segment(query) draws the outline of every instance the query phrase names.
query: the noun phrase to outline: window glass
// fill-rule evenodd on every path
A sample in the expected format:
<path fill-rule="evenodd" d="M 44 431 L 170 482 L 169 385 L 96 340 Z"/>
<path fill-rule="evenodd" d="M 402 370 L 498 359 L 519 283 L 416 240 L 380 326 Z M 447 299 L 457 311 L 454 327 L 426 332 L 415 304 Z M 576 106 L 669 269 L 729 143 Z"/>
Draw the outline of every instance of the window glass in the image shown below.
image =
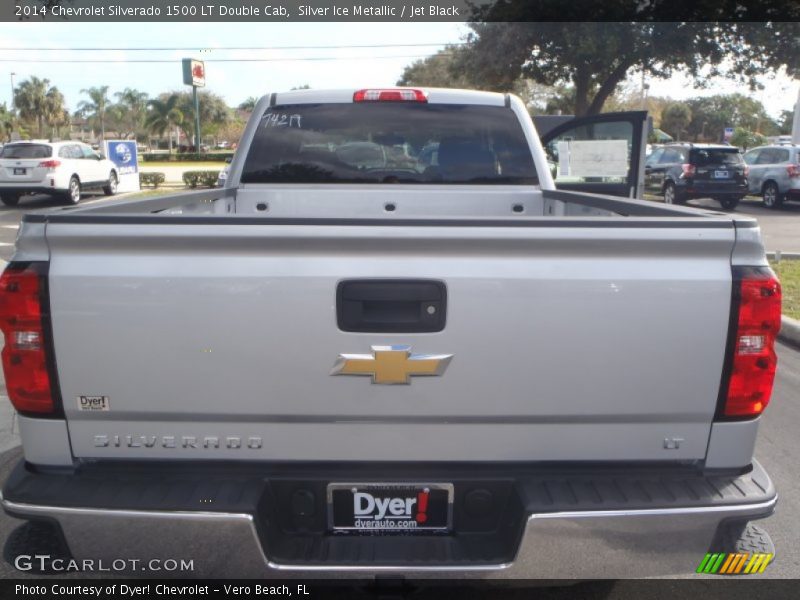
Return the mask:
<path fill-rule="evenodd" d="M 776 149 L 775 152 L 776 156 L 775 157 L 775 162 L 780 163 L 789 162 L 790 158 L 790 153 L 788 149 Z"/>
<path fill-rule="evenodd" d="M 268 108 L 263 115 L 244 165 L 241 179 L 242 183 L 441 183 L 533 184 L 538 181 L 528 144 L 516 115 L 509 108 L 497 106 L 435 104 L 412 102 L 365 102 L 285 105 Z"/>
<path fill-rule="evenodd" d="M 767 148 L 762 150 L 756 163 L 757 164 L 774 164 L 776 161 L 776 153 L 775 149 Z"/>
<path fill-rule="evenodd" d="M 691 150 L 692 159 L 692 163 L 700 167 L 705 166 L 728 165 L 738 165 L 743 163 L 742 157 L 737 148 L 695 148 Z"/>
<path fill-rule="evenodd" d="M 752 150 L 744 154 L 743 157 L 744 161 L 748 164 L 755 164 L 758 162 L 759 156 L 762 151 L 759 149 L 755 149 L 757 150 Z"/>
<path fill-rule="evenodd" d="M 11 159 L 29 159 L 48 158 L 52 156 L 52 146 L 41 144 L 34 144 L 26 143 L 24 144 L 7 144 L 0 151 L 0 158 Z"/>

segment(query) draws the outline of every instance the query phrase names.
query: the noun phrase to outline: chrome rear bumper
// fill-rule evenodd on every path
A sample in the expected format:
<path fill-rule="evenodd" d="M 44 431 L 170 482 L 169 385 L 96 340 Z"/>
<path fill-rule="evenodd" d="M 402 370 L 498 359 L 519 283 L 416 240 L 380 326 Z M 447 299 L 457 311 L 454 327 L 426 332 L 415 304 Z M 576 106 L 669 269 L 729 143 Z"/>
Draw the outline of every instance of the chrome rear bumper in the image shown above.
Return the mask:
<path fill-rule="evenodd" d="M 775 494 L 770 500 L 750 504 L 637 510 L 584 511 L 529 514 L 516 557 L 510 563 L 454 566 L 428 566 L 419 562 L 405 566 L 394 564 L 280 564 L 269 559 L 262 544 L 254 517 L 250 514 L 189 511 L 148 511 L 44 506 L 2 500 L 2 504 L 7 513 L 23 518 L 55 520 L 63 532 L 72 556 L 77 559 L 193 560 L 194 571 L 181 576 L 264 578 L 269 577 L 370 577 L 384 572 L 413 577 L 582 579 L 587 578 L 628 578 L 693 572 L 713 542 L 720 526 L 727 521 L 745 521 L 770 516 L 778 500 Z"/>

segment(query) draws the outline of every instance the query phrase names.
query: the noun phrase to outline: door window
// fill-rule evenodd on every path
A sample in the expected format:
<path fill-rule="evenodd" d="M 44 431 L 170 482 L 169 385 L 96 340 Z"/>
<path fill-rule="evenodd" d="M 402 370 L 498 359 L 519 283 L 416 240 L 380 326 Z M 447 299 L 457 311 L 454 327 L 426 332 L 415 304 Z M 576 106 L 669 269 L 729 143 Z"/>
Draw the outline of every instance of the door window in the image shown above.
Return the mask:
<path fill-rule="evenodd" d="M 633 124 L 627 121 L 610 121 L 585 124 L 566 131 L 548 142 L 545 148 L 549 161 L 555 163 L 555 183 L 579 183 L 583 182 L 602 183 L 626 183 L 629 175 L 631 163 L 631 148 L 633 144 Z"/>
<path fill-rule="evenodd" d="M 81 157 L 85 159 L 95 160 L 96 156 L 95 152 L 88 146 L 80 146 L 79 148 L 81 153 Z"/>
<path fill-rule="evenodd" d="M 758 162 L 759 157 L 762 150 L 759 149 L 746 152 L 743 157 L 746 163 L 750 165 L 759 163 Z"/>

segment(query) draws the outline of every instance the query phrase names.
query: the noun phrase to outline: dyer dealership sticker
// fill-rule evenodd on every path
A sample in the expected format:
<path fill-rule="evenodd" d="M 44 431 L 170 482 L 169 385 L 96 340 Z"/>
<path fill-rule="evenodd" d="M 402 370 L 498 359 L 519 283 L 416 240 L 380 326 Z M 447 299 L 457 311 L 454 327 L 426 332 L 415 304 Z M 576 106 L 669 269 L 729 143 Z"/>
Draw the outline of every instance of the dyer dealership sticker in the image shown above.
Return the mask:
<path fill-rule="evenodd" d="M 78 409 L 82 411 L 110 411 L 109 397 L 105 396 L 79 396 L 77 399 Z"/>

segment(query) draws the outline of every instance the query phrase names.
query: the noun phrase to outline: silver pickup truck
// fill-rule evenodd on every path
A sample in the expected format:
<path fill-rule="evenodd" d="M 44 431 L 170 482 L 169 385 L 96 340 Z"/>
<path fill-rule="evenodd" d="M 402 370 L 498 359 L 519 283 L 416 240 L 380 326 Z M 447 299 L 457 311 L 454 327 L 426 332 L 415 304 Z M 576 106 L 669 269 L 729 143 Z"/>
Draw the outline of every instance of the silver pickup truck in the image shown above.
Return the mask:
<path fill-rule="evenodd" d="M 777 492 L 753 453 L 760 417 L 770 398 L 776 363 L 774 345 L 780 321 L 780 287 L 765 258 L 756 221 L 733 215 L 637 200 L 646 130 L 644 113 L 601 115 L 562 123 L 540 139 L 521 100 L 509 95 L 434 88 L 269 93 L 256 106 L 222 189 L 27 214 L 21 226 L 15 255 L 0 279 L 0 318 L 5 337 L 3 363 L 9 396 L 18 412 L 25 456 L 4 484 L 2 506 L 12 516 L 55 524 L 73 558 L 193 559 L 197 574 L 222 576 L 405 575 L 549 578 L 618 577 L 693 572 L 707 551 L 731 549 L 750 522 L 773 513 Z"/>

